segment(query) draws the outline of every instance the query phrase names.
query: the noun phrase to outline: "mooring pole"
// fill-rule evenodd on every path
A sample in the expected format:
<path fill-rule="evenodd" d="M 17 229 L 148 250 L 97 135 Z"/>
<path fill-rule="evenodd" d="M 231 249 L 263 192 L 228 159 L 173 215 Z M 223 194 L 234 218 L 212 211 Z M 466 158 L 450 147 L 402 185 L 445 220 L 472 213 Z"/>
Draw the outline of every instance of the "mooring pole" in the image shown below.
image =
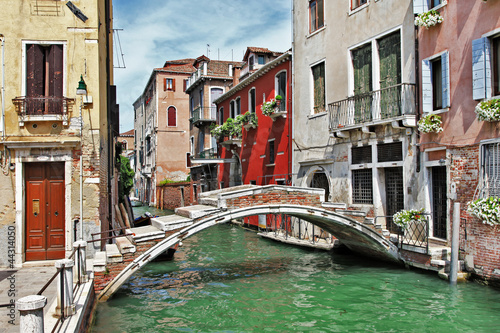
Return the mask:
<path fill-rule="evenodd" d="M 459 239 L 460 217 L 460 203 L 454 203 L 453 218 L 452 229 L 451 252 L 451 256 L 450 273 L 449 280 L 451 284 L 457 284 L 458 266 L 458 261 Z"/>

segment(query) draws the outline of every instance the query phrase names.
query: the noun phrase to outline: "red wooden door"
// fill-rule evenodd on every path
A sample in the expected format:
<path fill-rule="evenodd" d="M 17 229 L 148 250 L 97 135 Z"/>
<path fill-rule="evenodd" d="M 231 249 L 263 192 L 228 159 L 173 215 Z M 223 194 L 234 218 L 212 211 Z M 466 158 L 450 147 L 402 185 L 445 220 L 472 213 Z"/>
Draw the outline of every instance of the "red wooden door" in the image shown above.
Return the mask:
<path fill-rule="evenodd" d="M 65 234 L 64 230 L 65 218 L 64 162 L 60 163 L 25 163 L 25 170 L 26 192 L 26 260 L 40 260 L 59 259 L 64 258 Z"/>

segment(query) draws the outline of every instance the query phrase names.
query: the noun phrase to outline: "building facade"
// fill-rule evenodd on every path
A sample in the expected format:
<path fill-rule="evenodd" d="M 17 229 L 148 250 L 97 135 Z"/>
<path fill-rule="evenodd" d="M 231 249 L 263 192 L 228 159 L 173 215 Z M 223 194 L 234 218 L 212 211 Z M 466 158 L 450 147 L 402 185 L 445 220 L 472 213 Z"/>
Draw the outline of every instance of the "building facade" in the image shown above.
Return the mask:
<path fill-rule="evenodd" d="M 136 195 L 140 201 L 150 205 L 157 205 L 159 193 L 156 188 L 163 180 L 178 181 L 185 181 L 189 175 L 189 169 L 186 161 L 189 150 L 189 99 L 186 93 L 187 81 L 195 69 L 192 65 L 195 59 L 180 59 L 182 60 L 167 61 L 162 68 L 154 69 L 142 95 L 134 103 L 134 121 L 136 160 L 135 169 L 135 183 Z"/>
<path fill-rule="evenodd" d="M 217 145 L 215 139 L 210 133 L 211 126 L 216 123 L 216 108 L 215 101 L 223 94 L 228 91 L 233 84 L 233 79 L 235 74 L 239 78 L 239 70 L 241 66 L 240 62 L 213 60 L 205 56 L 201 56 L 192 63 L 196 70 L 188 80 L 186 91 L 189 95 L 190 120 L 189 124 L 190 128 L 189 146 L 190 156 L 189 160 L 190 166 L 191 179 L 194 183 L 195 198 L 197 193 L 218 189 L 217 178 L 217 163 L 215 163 L 209 158 L 205 158 L 216 155 Z"/>
<path fill-rule="evenodd" d="M 442 22 L 427 27 L 419 25 L 417 34 L 420 93 L 419 98 L 421 119 L 441 119 L 440 130 L 427 132 L 421 131 L 419 142 L 420 165 L 419 188 L 419 200 L 431 214 L 430 235 L 449 244 L 452 232 L 453 208 L 455 203 L 460 203 L 460 249 L 466 259 L 466 265 L 470 271 L 485 279 L 498 281 L 500 277 L 499 232 L 476 217 L 467 213 L 467 203 L 473 200 L 498 196 L 500 192 L 498 161 L 500 142 L 499 117 L 486 119 L 477 113 L 476 108 L 481 102 L 498 101 L 500 93 L 500 6 L 494 1 L 421 1 L 414 0 L 415 14 L 421 14 L 434 10 L 442 17 Z"/>
<path fill-rule="evenodd" d="M 293 134 L 294 186 L 325 188 L 326 201 L 346 203 L 349 210 L 356 210 L 373 217 L 380 216 L 378 223 L 384 223 L 385 218 L 404 208 L 411 208 L 418 194 L 414 189 L 416 182 L 416 95 L 414 19 L 412 1 L 339 0 L 332 2 L 294 0 L 293 5 L 293 53 L 294 65 Z M 385 227 L 391 229 L 391 220 L 387 219 Z"/>
<path fill-rule="evenodd" d="M 118 123 L 116 99 L 112 70 L 112 1 L 81 0 L 77 5 L 60 1 L 24 2 L 7 0 L 3 2 L 0 26 L 2 91 L 1 145 L 0 205 L 2 213 L 0 220 L 0 238 L 7 247 L 2 247 L 0 266 L 20 267 L 26 261 L 56 259 L 65 258 L 73 249 L 73 242 L 78 239 L 88 240 L 91 233 L 109 229 L 112 220 L 111 207 L 114 178 L 113 131 Z M 88 247 L 90 252 L 100 244 Z"/>

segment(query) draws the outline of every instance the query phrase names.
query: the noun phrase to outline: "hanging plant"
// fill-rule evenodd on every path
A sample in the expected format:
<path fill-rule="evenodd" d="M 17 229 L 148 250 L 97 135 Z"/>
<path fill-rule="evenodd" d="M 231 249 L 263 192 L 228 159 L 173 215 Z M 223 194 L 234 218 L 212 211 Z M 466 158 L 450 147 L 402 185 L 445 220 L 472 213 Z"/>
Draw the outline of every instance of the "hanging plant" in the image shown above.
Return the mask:
<path fill-rule="evenodd" d="M 443 17 L 435 10 L 429 10 L 431 11 L 424 12 L 418 15 L 415 19 L 415 25 L 418 26 L 422 26 L 428 29 L 430 27 L 438 24 L 443 22 Z"/>
<path fill-rule="evenodd" d="M 500 121 L 500 99 L 491 99 L 493 100 L 483 101 L 476 105 L 475 110 L 478 120 L 492 122 L 496 121 Z"/>
<path fill-rule="evenodd" d="M 267 116 L 271 116 L 271 115 L 279 110 L 279 106 L 282 99 L 283 98 L 279 95 L 278 95 L 274 98 L 276 99 L 272 99 L 268 102 L 263 103 L 262 108 L 262 113 Z"/>
<path fill-rule="evenodd" d="M 435 133 L 439 133 L 443 131 L 441 118 L 440 116 L 433 114 L 427 114 L 427 115 L 421 118 L 418 122 L 418 130 L 423 133 L 429 133 L 433 132 Z"/>
<path fill-rule="evenodd" d="M 468 202 L 467 212 L 468 212 L 482 220 L 483 223 L 493 226 L 500 224 L 500 197 L 488 197 L 486 198 L 478 199 L 474 201 Z"/>
<path fill-rule="evenodd" d="M 242 123 L 244 127 L 248 130 L 251 126 L 251 128 L 256 128 L 258 125 L 258 119 L 256 114 L 249 111 L 247 111 L 242 117 Z"/>
<path fill-rule="evenodd" d="M 403 210 L 398 212 L 393 215 L 393 223 L 403 228 L 407 228 L 406 227 L 411 221 L 420 222 L 426 222 L 426 220 L 423 214 L 424 213 L 424 209 L 423 208 L 419 210 L 411 209 L 413 210 Z"/>
<path fill-rule="evenodd" d="M 241 118 L 237 118 L 243 116 L 237 116 L 236 120 L 232 118 L 227 118 L 225 123 L 224 124 L 216 126 L 211 127 L 211 131 L 210 132 L 212 136 L 217 137 L 226 137 L 224 136 L 233 137 L 241 137 L 242 129 L 242 127 Z"/>

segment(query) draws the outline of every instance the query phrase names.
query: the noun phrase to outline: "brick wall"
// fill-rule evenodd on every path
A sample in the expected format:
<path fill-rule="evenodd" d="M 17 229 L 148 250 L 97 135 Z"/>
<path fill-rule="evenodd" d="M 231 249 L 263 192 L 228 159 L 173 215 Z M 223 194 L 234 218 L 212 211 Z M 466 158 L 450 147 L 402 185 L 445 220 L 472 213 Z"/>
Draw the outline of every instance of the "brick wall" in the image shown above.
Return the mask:
<path fill-rule="evenodd" d="M 165 209 L 174 210 L 175 208 L 192 205 L 192 204 L 196 203 L 193 192 L 193 182 L 183 182 L 179 183 L 166 184 L 162 186 L 157 186 L 157 192 L 158 198 L 157 202 L 160 209 Z"/>
<path fill-rule="evenodd" d="M 456 200 L 451 200 L 450 211 L 450 216 L 453 217 L 452 211 L 454 202 L 459 202 L 461 206 L 460 239 L 460 250 L 462 250 L 464 255 L 473 260 L 473 267 L 468 268 L 478 277 L 496 284 L 500 283 L 500 228 L 496 228 L 485 224 L 477 218 L 467 213 L 467 203 L 474 199 L 474 194 L 477 188 L 480 175 L 480 165 L 479 158 L 480 154 L 479 145 L 451 149 L 449 150 L 450 156 L 450 182 L 456 184 Z"/>
<path fill-rule="evenodd" d="M 227 200 L 227 206 L 233 208 L 239 208 L 269 204 L 292 204 L 317 207 L 321 207 L 321 204 L 319 195 L 315 194 L 289 192 L 285 191 L 274 191 L 271 193 L 263 193 L 233 198 Z"/>

